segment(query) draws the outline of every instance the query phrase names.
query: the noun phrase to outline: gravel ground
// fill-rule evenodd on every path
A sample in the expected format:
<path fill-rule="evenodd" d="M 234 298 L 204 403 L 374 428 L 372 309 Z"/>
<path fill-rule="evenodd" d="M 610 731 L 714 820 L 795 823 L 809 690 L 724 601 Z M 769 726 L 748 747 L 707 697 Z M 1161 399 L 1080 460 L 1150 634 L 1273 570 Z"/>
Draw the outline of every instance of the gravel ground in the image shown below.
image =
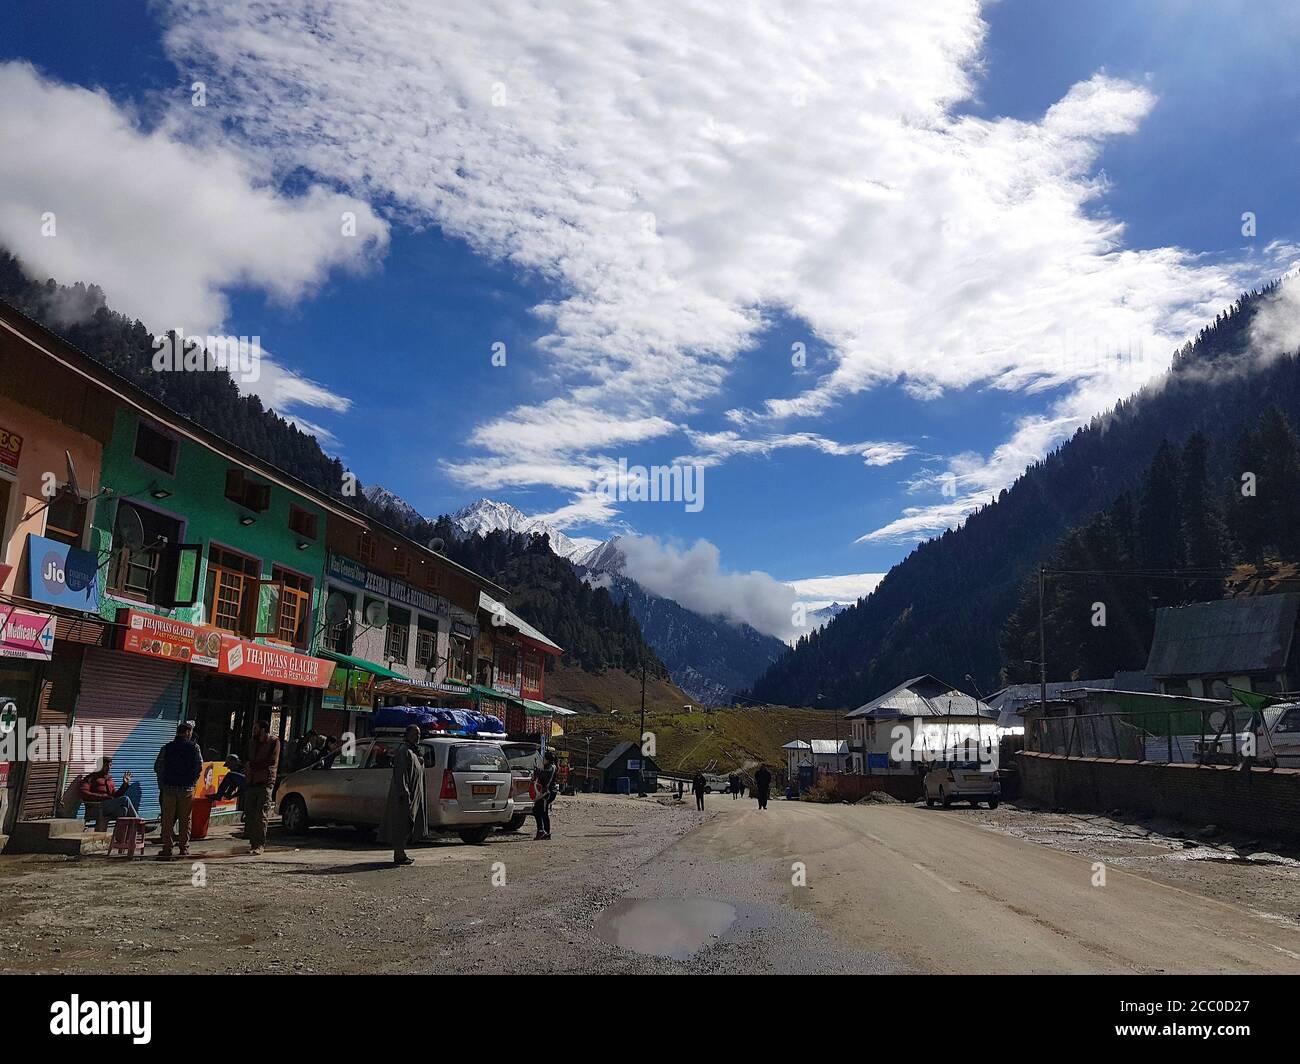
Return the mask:
<path fill-rule="evenodd" d="M 389 853 L 350 829 L 314 829 L 304 840 L 273 833 L 267 854 L 253 859 L 229 827 L 194 845 L 190 861 L 165 862 L 37 855 L 0 857 L 0 973 L 400 973 L 521 972 L 643 973 L 890 972 L 907 966 L 899 957 L 848 943 L 816 909 L 817 888 L 851 891 L 843 900 L 859 915 L 873 903 L 845 879 L 790 887 L 790 839 L 775 845 L 751 840 L 753 801 L 711 796 L 706 813 L 668 799 L 578 795 L 558 801 L 553 842 L 534 842 L 529 832 L 493 835 L 483 847 L 443 839 L 414 850 L 415 866 L 393 869 Z M 1294 925 L 1300 913 L 1300 865 L 1294 853 L 1240 838 L 1184 839 L 1175 824 L 1045 811 L 1005 803 L 997 811 L 957 809 L 939 815 L 1097 860 Z M 779 800 L 760 834 L 793 823 Z"/>
<path fill-rule="evenodd" d="M 483 847 L 442 839 L 412 851 L 416 865 L 392 869 L 389 853 L 350 829 L 315 828 L 304 840 L 285 837 L 274 828 L 266 855 L 253 859 L 228 827 L 193 845 L 190 860 L 165 863 L 137 860 L 31 855 L 0 858 L 0 972 L 233 973 L 674 972 L 775 970 L 774 956 L 796 936 L 815 933 L 812 917 L 787 910 L 763 883 L 765 868 L 724 867 L 693 854 L 678 859 L 669 848 L 688 832 L 725 811 L 717 798 L 705 814 L 670 800 L 581 795 L 559 799 L 554 813 L 555 835 L 551 842 L 533 842 L 530 831 L 493 835 Z M 734 920 L 713 948 L 678 960 L 644 955 L 612 945 L 628 925 L 646 932 L 644 913 L 617 907 L 626 897 L 655 897 L 669 880 L 673 897 L 705 897 L 734 908 Z M 652 938 L 663 931 L 663 920 L 689 938 L 690 912 L 661 914 L 648 928 Z M 833 940 L 804 967 L 823 970 L 835 966 Z M 873 970 L 862 958 L 836 966 Z"/>
<path fill-rule="evenodd" d="M 1277 842 L 1217 830 L 1212 825 L 1199 829 L 1168 819 L 1127 815 L 1117 809 L 1110 815 L 1053 811 L 1027 803 L 1002 803 L 997 810 L 956 808 L 951 812 L 971 819 L 989 829 L 1079 855 L 1225 902 L 1234 903 L 1268 918 L 1300 923 L 1300 849 Z"/>

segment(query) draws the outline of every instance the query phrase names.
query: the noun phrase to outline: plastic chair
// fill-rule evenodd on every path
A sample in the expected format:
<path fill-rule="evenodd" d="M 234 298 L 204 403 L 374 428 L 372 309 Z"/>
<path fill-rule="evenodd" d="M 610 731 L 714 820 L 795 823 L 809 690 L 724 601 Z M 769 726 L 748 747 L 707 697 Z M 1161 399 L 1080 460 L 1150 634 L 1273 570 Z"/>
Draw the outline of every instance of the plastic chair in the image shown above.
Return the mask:
<path fill-rule="evenodd" d="M 145 848 L 145 821 L 138 817 L 120 817 L 115 820 L 113 835 L 106 855 L 111 856 L 116 848 L 130 859 L 138 853 L 143 856 Z"/>

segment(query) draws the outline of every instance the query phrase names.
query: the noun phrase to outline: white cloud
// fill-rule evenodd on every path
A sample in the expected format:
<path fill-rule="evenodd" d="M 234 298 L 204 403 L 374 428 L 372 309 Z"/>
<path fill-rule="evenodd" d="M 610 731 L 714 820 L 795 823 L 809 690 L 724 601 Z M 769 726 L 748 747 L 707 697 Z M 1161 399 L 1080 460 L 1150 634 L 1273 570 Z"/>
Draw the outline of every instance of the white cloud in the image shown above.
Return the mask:
<path fill-rule="evenodd" d="M 690 547 L 683 549 L 648 536 L 629 535 L 619 538 L 619 546 L 625 558 L 623 572 L 652 593 L 674 600 L 686 608 L 707 616 L 720 616 L 735 623 L 745 623 L 762 632 L 789 640 L 796 632 L 793 624 L 796 593 L 791 585 L 779 582 L 766 573 L 755 571 L 747 573 L 726 572 L 722 569 L 718 547 L 706 540 L 700 540 Z"/>
<path fill-rule="evenodd" d="M 766 456 L 777 450 L 792 448 L 807 448 L 838 456 L 855 455 L 861 457 L 865 465 L 886 466 L 902 459 L 915 451 L 911 445 L 898 442 L 872 441 L 857 443 L 838 443 L 815 433 L 807 432 L 776 434 L 747 438 L 734 431 L 708 432 L 693 432 L 689 434 L 693 445 L 699 449 L 698 453 L 677 458 L 677 463 L 695 463 L 706 466 L 717 465 L 734 456 Z"/>
<path fill-rule="evenodd" d="M 191 335 L 222 334 L 229 303 L 224 291 L 239 285 L 262 289 L 278 302 L 293 302 L 312 292 L 334 268 L 364 269 L 388 241 L 388 227 L 364 201 L 316 185 L 293 199 L 281 195 L 259 178 L 249 161 L 231 149 L 189 143 L 170 120 L 149 130 L 105 94 L 46 80 L 27 63 L 0 63 L 0 94 L 6 114 L 0 125 L 0 239 L 35 276 L 98 284 L 114 310 L 141 318 L 155 334 L 175 327 Z M 264 355 L 261 382 L 243 385 L 279 410 L 298 405 L 342 412 L 348 402 Z M 341 235 L 344 211 L 355 213 L 358 237 Z M 53 213 L 54 235 L 43 234 L 43 215 Z"/>
<path fill-rule="evenodd" d="M 884 577 L 885 573 L 861 573 L 799 579 L 789 582 L 794 589 L 799 600 L 807 605 L 809 609 L 818 609 L 833 603 L 850 604 L 871 593 Z"/>
<path fill-rule="evenodd" d="M 1168 352 L 1248 282 L 1249 264 L 1211 264 L 1180 248 L 1128 249 L 1122 225 L 1102 210 L 1107 184 L 1096 168 L 1105 138 L 1132 135 L 1155 102 L 1154 88 L 1098 74 L 1074 86 L 1037 121 L 981 118 L 956 111 L 974 93 L 985 29 L 976 0 L 826 0 L 798 5 L 762 0 L 718 12 L 664 0 L 523 5 L 503 0 L 447 0 L 427 7 L 398 0 L 335 0 L 323 10 L 286 0 L 171 0 L 167 46 L 179 65 L 221 87 L 221 106 L 251 143 L 285 168 L 302 165 L 359 193 L 385 198 L 490 256 L 546 278 L 557 294 L 539 310 L 557 399 L 523 404 L 474 435 L 487 457 L 454 468 L 462 479 L 487 473 L 495 486 L 543 483 L 579 490 L 590 484 L 593 451 L 664 434 L 718 393 L 774 313 L 802 322 L 831 353 L 831 367 L 800 394 L 759 404 L 758 416 L 774 421 L 819 415 L 850 396 L 893 380 L 920 398 L 974 385 L 1034 392 L 1064 385 L 1073 391 L 1044 416 L 1053 423 L 1094 413 L 1145 379 L 1098 369 L 1079 353 L 1133 346 Z M 1040 434 L 1032 418 L 1003 447 L 1018 456 Z M 612 437 L 594 411 L 637 427 L 629 437 Z M 969 471 L 980 494 L 997 478 Z"/>

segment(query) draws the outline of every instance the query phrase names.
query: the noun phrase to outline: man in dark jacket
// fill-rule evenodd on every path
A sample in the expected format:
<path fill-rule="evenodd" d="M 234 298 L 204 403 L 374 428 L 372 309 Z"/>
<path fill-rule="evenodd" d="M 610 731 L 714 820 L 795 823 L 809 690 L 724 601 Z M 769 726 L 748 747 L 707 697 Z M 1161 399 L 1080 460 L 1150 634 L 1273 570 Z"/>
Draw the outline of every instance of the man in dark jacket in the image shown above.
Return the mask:
<path fill-rule="evenodd" d="M 392 846 L 394 850 L 393 864 L 398 867 L 415 863 L 406 852 L 406 846 L 425 837 L 428 833 L 427 815 L 425 802 L 423 757 L 419 745 L 421 737 L 420 729 L 413 725 L 406 729 L 404 741 L 393 753 L 390 786 L 379 830 L 380 840 Z"/>
<path fill-rule="evenodd" d="M 697 772 L 694 777 L 692 783 L 692 788 L 696 798 L 697 810 L 703 811 L 705 807 L 705 794 L 707 790 L 707 782 L 702 772 Z"/>
<path fill-rule="evenodd" d="M 270 734 L 269 724 L 260 718 L 255 724 L 247 759 L 247 769 L 244 793 L 245 829 L 252 854 L 259 855 L 264 852 L 267 821 L 279 769 L 280 740 Z"/>
<path fill-rule="evenodd" d="M 188 855 L 193 792 L 202 770 L 202 755 L 198 744 L 193 741 L 193 722 L 186 721 L 178 725 L 175 738 L 161 748 L 154 766 L 159 785 L 162 811 L 162 849 L 157 856 L 158 860 L 171 859 L 173 850 L 173 824 L 179 820 L 179 855 Z"/>
<path fill-rule="evenodd" d="M 761 765 L 755 774 L 755 792 L 760 810 L 766 810 L 770 792 L 771 774 L 766 765 Z"/>

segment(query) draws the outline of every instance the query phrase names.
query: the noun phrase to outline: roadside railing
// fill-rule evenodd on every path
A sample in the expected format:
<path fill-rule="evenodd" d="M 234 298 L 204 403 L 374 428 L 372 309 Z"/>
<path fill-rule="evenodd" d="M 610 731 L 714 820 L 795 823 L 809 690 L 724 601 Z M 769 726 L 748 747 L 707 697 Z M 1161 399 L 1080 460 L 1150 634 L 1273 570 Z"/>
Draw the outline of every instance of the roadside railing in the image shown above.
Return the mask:
<path fill-rule="evenodd" d="M 1259 713 L 1243 707 L 1195 710 L 1122 711 L 1118 712 L 1047 717 L 1034 720 L 1025 749 L 1067 757 L 1146 761 L 1150 762 L 1234 765 L 1247 761 L 1258 764 L 1278 764 L 1278 754 L 1271 734 Z"/>

